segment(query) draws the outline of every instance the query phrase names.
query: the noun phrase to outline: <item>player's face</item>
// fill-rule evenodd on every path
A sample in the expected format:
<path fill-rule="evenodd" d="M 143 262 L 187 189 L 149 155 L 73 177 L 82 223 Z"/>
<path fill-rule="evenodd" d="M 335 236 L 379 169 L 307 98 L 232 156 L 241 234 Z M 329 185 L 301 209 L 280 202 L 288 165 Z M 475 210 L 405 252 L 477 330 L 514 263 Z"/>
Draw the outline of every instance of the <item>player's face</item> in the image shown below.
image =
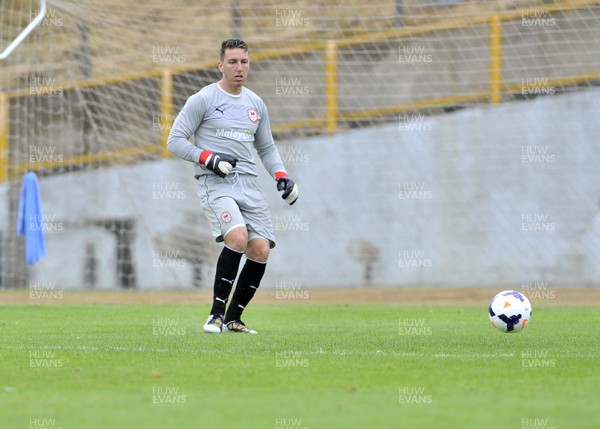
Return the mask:
<path fill-rule="evenodd" d="M 225 49 L 224 61 L 219 61 L 218 66 L 219 69 L 222 74 L 222 82 L 227 88 L 225 89 L 239 91 L 247 78 L 250 67 L 248 53 L 240 48 L 235 48 L 233 49 Z"/>

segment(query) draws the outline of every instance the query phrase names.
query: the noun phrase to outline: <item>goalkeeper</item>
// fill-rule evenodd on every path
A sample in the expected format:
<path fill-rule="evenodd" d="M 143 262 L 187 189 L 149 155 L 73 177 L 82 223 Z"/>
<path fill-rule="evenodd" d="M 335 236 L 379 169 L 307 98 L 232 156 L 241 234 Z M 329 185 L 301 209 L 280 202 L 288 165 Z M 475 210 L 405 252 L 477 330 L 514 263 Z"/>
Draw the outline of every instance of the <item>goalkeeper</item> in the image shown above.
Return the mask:
<path fill-rule="evenodd" d="M 217 242 L 224 242 L 224 247 L 217 261 L 212 308 L 203 331 L 209 333 L 233 332 L 256 333 L 242 322 L 241 317 L 243 311 L 253 297 L 264 274 L 270 250 L 275 246 L 272 222 L 265 197 L 257 178 L 256 164 L 253 154 L 253 146 L 265 168 L 276 181 L 277 190 L 282 192 L 282 198 L 291 205 L 298 199 L 298 187 L 288 176 L 273 140 L 267 109 L 262 99 L 243 85 L 249 73 L 248 45 L 239 38 L 222 41 L 218 69 L 223 76 L 220 80 L 205 87 L 189 98 L 175 120 L 168 139 L 168 149 L 174 154 L 194 164 L 195 177 L 199 182 L 198 193 L 203 210 L 210 223 Z M 242 256 L 245 252 L 246 261 L 240 273 L 231 301 L 227 306 Z M 190 143 L 189 139 L 193 134 L 195 144 Z"/>

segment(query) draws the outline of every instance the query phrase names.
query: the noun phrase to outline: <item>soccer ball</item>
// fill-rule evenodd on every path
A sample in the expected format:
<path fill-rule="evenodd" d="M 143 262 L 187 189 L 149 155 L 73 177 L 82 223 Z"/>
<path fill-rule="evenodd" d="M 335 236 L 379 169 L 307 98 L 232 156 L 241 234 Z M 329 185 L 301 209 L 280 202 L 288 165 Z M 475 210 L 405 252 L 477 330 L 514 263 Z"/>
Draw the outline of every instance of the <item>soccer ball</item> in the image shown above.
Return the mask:
<path fill-rule="evenodd" d="M 531 305 L 527 297 L 518 291 L 510 290 L 499 292 L 492 300 L 489 306 L 489 317 L 491 322 L 494 327 L 503 332 L 508 333 L 518 332 L 525 328 L 526 324 L 530 321 L 532 312 Z"/>

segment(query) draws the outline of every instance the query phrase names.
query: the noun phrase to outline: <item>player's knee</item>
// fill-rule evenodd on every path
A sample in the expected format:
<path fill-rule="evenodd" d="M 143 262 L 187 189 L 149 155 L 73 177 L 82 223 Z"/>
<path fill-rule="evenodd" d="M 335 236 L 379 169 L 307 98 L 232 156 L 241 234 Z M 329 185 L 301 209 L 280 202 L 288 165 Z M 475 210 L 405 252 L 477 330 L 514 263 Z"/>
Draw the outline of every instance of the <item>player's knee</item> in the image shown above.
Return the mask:
<path fill-rule="evenodd" d="M 238 227 L 228 232 L 224 239 L 225 243 L 228 247 L 232 249 L 241 252 L 245 252 L 248 240 L 248 235 L 247 231 L 245 227 Z"/>
<path fill-rule="evenodd" d="M 251 259 L 260 262 L 267 262 L 270 252 L 270 246 L 268 240 L 256 239 L 250 242 L 246 250 L 246 256 Z"/>

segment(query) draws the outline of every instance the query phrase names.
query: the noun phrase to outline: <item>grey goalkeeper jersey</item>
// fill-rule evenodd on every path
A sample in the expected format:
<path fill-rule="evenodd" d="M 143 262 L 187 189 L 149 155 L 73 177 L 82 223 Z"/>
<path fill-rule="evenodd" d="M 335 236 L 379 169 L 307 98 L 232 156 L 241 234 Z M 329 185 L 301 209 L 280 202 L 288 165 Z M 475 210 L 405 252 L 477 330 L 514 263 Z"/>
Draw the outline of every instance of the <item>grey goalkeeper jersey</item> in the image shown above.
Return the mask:
<path fill-rule="evenodd" d="M 257 172 L 254 154 L 254 148 L 261 159 L 264 166 L 272 177 L 276 171 L 285 169 L 272 137 L 267 109 L 262 99 L 244 86 L 240 95 L 233 95 L 224 91 L 216 82 L 203 88 L 189 98 L 175 120 L 168 139 L 168 148 L 173 154 L 194 163 L 195 177 L 212 173 L 199 162 L 201 151 L 206 150 L 227 154 L 237 158 L 238 162 L 233 172 L 244 173 L 256 176 Z M 194 145 L 187 139 L 194 135 Z"/>

